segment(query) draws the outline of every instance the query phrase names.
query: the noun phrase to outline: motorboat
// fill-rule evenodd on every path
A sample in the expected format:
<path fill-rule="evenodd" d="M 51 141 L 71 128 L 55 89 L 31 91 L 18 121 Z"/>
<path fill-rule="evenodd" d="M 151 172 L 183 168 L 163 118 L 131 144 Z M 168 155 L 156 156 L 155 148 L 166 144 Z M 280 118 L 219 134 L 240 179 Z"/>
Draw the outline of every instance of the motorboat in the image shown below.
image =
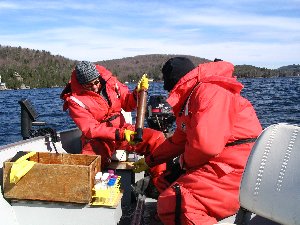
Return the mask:
<path fill-rule="evenodd" d="M 300 163 L 300 127 L 296 125 L 281 123 L 271 125 L 264 130 L 257 140 L 250 154 L 240 187 L 240 198 L 241 208 L 236 214 L 222 220 L 218 224 L 249 224 L 253 225 L 264 224 L 277 225 L 275 224 L 300 225 L 300 193 L 299 189 L 300 183 L 300 172 L 298 168 Z M 155 213 L 156 201 L 145 197 L 140 201 L 133 200 L 130 186 L 139 179 L 143 178 L 143 174 L 138 177 L 129 169 L 121 168 L 124 162 L 117 162 L 115 169 L 120 166 L 118 171 L 122 173 L 124 194 L 120 203 L 115 208 L 103 207 L 92 207 L 87 204 L 20 200 L 14 201 L 5 198 L 3 194 L 3 176 L 1 185 L 0 208 L 1 224 L 10 225 L 82 225 L 139 224 L 131 220 L 139 209 L 139 222 L 147 212 L 149 217 L 154 217 L 148 213 Z M 0 155 L 1 165 L 6 161 L 14 157 L 19 151 L 49 152 L 67 154 L 79 154 L 81 150 L 80 140 L 81 132 L 78 128 L 57 132 L 50 128 L 39 128 L 33 132 L 34 125 L 39 127 L 44 124 L 36 121 L 37 114 L 26 99 L 19 102 L 21 106 L 21 123 L 23 140 L 0 147 Z M 152 112 L 148 113 L 147 120 L 156 119 L 160 116 L 166 116 L 161 99 L 161 103 L 157 105 L 157 101 L 153 100 L 157 106 L 148 107 Z M 164 129 L 169 130 L 170 125 L 163 125 L 155 122 L 155 126 L 159 125 Z M 129 205 L 134 211 L 129 215 L 125 209 Z M 164 117 L 164 121 L 174 121 Z M 3 174 L 3 166 L 0 171 L 1 177 Z"/>
<path fill-rule="evenodd" d="M 36 121 L 38 114 L 33 107 L 30 101 L 26 99 L 23 99 L 19 102 L 21 106 L 21 133 L 24 140 L 6 145 L 0 147 L 1 179 L 1 187 L 0 206 L 1 224 L 10 225 L 51 225 L 97 225 L 102 224 L 109 225 L 122 224 L 122 216 L 123 212 L 122 205 L 131 205 L 132 201 L 130 186 L 134 181 L 135 177 L 133 173 L 128 170 L 123 160 L 112 163 L 113 168 L 122 174 L 122 187 L 124 191 L 122 199 L 118 205 L 114 207 L 94 207 L 89 204 L 80 204 L 69 202 L 56 202 L 24 200 L 16 200 L 6 199 L 4 196 L 3 183 L 4 185 L 3 174 L 3 164 L 14 157 L 19 152 L 28 152 L 28 151 L 57 153 L 60 154 L 79 154 L 81 151 L 81 131 L 76 128 L 58 132 L 49 127 L 45 127 L 43 122 Z"/>

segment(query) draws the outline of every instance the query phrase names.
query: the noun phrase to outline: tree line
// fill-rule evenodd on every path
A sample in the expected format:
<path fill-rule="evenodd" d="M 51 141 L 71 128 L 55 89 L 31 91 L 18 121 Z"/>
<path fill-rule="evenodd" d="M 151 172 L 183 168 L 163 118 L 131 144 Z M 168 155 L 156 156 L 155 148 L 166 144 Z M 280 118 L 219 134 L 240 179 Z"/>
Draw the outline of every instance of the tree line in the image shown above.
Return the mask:
<path fill-rule="evenodd" d="M 28 48 L 4 46 L 0 46 L 0 73 L 2 81 L 6 83 L 7 88 L 12 89 L 19 89 L 22 83 L 32 88 L 61 87 L 65 85 L 69 81 L 71 73 L 77 61 L 58 55 L 52 55 L 49 51 L 28 49 Z M 129 57 L 118 59 L 100 61 L 94 62 L 106 67 L 108 69 L 123 82 L 128 81 L 136 81 L 140 78 L 142 74 L 147 73 L 149 77 L 156 81 L 160 81 L 162 78 L 161 69 L 164 63 L 170 58 L 178 55 L 154 54 L 148 55 L 141 55 L 133 57 Z M 300 65 L 291 65 L 272 70 L 265 68 L 261 68 L 249 65 L 236 65 L 234 75 L 239 78 L 260 77 L 298 76 L 300 75 Z M 184 55 L 191 59 L 195 65 L 206 62 L 209 62 L 210 60 L 198 57 Z"/>

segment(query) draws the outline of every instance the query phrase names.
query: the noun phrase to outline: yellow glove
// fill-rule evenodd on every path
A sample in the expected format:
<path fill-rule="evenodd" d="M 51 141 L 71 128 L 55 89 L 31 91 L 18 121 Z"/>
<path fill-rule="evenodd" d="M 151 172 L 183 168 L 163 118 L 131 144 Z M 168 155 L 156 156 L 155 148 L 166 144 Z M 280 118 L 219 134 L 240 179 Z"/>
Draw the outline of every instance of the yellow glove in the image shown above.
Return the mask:
<path fill-rule="evenodd" d="M 137 133 L 134 131 L 125 129 L 124 132 L 124 137 L 127 142 L 132 145 L 136 144 L 135 143 L 133 140 L 134 137 L 133 136 Z"/>
<path fill-rule="evenodd" d="M 140 159 L 136 162 L 133 163 L 134 169 L 133 167 L 133 172 L 138 173 L 145 171 L 149 169 L 149 166 L 146 164 L 145 159 L 146 158 L 142 158 Z"/>
<path fill-rule="evenodd" d="M 26 160 L 37 153 L 35 152 L 30 152 L 25 155 L 21 157 L 13 163 L 10 174 L 10 183 L 14 183 L 16 184 L 30 169 L 34 166 L 36 162 L 32 161 L 30 161 Z"/>
<path fill-rule="evenodd" d="M 149 86 L 149 82 L 147 77 L 147 73 L 146 75 L 145 73 L 139 81 L 137 86 L 137 90 L 138 92 L 143 89 L 146 90 L 148 90 Z"/>

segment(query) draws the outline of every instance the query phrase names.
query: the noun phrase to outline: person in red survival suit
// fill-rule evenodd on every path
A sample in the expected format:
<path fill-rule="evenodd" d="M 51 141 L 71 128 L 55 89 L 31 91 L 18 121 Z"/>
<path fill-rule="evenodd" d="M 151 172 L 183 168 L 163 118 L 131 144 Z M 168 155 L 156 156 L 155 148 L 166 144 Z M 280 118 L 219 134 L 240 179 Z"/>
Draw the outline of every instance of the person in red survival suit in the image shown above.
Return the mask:
<path fill-rule="evenodd" d="M 192 62 L 184 57 L 177 57 L 167 60 L 162 69 L 164 84 L 164 89 L 169 92 L 168 102 L 173 108 L 176 119 L 176 129 L 172 137 L 167 139 L 151 154 L 135 163 L 135 172 L 140 172 L 159 164 L 170 160 L 178 156 L 182 170 L 176 180 L 170 180 L 171 174 L 168 170 L 159 177 L 159 188 L 160 194 L 157 204 L 157 210 L 160 220 L 166 225 L 178 224 L 197 225 L 211 225 L 222 219 L 235 213 L 239 207 L 238 195 L 241 178 L 248 156 L 256 138 L 261 133 L 262 128 L 255 111 L 250 102 L 239 94 L 244 86 L 233 77 L 234 66 L 230 62 L 220 61 L 201 64 L 195 68 Z"/>
<path fill-rule="evenodd" d="M 82 154 L 93 155 L 101 155 L 101 165 L 102 169 L 109 165 L 112 156 L 117 149 L 137 152 L 138 154 L 147 155 L 161 143 L 163 142 L 165 138 L 162 132 L 147 128 L 143 129 L 143 142 L 137 144 L 133 143 L 134 126 L 126 122 L 121 110 L 122 109 L 127 112 L 132 111 L 136 108 L 137 102 L 137 93 L 141 88 L 148 89 L 149 85 L 147 76 L 143 76 L 139 82 L 135 90 L 131 93 L 127 86 L 118 81 L 116 77 L 113 76 L 111 72 L 102 66 L 86 61 L 80 61 L 75 67 L 72 73 L 70 81 L 60 95 L 64 102 L 63 110 L 69 110 L 69 114 L 75 123 L 82 132 Z M 165 168 L 165 163 L 154 168 L 150 172 L 154 180 Z"/>

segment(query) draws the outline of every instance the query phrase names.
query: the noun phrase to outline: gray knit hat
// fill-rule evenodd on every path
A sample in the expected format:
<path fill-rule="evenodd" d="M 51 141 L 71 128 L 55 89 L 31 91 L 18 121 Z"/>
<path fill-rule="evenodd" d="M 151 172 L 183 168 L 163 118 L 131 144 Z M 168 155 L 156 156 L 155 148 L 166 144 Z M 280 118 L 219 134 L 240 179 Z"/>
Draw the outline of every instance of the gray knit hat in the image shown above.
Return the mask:
<path fill-rule="evenodd" d="M 99 77 L 100 75 L 96 68 L 96 67 L 93 63 L 86 61 L 80 61 L 75 67 L 76 75 L 77 79 L 80 84 L 86 84 L 95 79 Z"/>

